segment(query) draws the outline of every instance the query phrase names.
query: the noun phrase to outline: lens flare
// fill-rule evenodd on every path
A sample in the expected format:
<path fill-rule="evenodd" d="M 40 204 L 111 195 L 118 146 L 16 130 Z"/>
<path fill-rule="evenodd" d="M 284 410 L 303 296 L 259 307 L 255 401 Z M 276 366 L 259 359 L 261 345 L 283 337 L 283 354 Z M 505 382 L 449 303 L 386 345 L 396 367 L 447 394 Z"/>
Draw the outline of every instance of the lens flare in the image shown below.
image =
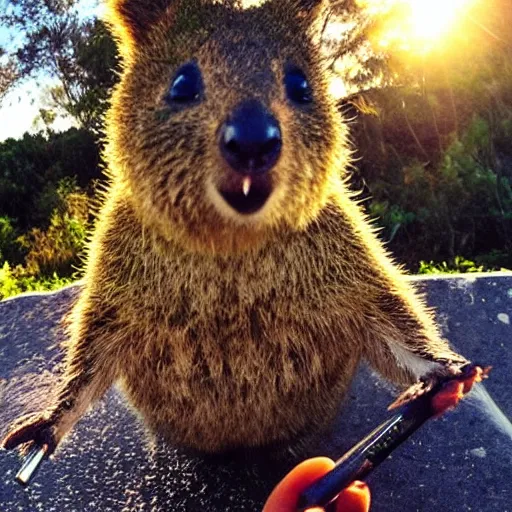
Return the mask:
<path fill-rule="evenodd" d="M 439 38 L 452 27 L 460 15 L 463 8 L 468 2 L 468 0 L 409 0 L 411 16 L 410 18 L 412 35 L 420 39 L 427 40 L 434 40 Z"/>
<path fill-rule="evenodd" d="M 406 50 L 417 50 L 423 53 L 435 46 L 441 44 L 445 38 L 459 29 L 462 24 L 457 23 L 469 12 L 471 6 L 478 0 L 356 0 L 359 6 L 365 9 L 373 18 L 386 20 L 379 35 L 378 43 L 382 48 L 394 45 Z"/>

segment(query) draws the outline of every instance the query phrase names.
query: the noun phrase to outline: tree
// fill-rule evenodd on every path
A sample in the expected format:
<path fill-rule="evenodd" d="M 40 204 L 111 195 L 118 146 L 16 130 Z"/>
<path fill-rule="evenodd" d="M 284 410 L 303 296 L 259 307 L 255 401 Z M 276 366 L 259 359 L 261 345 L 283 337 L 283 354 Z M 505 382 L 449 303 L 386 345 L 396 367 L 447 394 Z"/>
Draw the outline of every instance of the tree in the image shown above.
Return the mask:
<path fill-rule="evenodd" d="M 414 269 L 420 260 L 453 260 L 458 256 L 466 256 L 493 267 L 506 266 L 512 268 L 512 151 L 510 143 L 512 136 L 512 38 L 508 28 L 512 22 L 512 12 L 504 0 L 492 0 L 474 4 L 474 11 L 464 13 L 458 28 L 447 35 L 447 43 L 431 49 L 430 53 L 416 56 L 397 49 L 393 57 L 401 87 L 373 91 L 365 97 L 373 106 L 373 115 L 359 115 L 353 127 L 360 158 L 354 178 L 360 188 L 364 185 L 369 197 L 366 201 L 369 210 L 385 228 L 384 237 L 388 239 L 390 248 L 400 259 Z M 403 75 L 413 79 L 403 81 Z"/>
<path fill-rule="evenodd" d="M 50 89 L 50 105 L 65 112 L 77 120 L 80 126 L 96 133 L 100 132 L 103 124 L 103 116 L 108 106 L 108 100 L 113 86 L 117 82 L 118 58 L 115 44 L 104 24 L 100 20 L 96 19 L 83 26 L 80 38 L 76 41 L 74 50 L 76 58 L 74 71 L 61 79 L 61 84 Z"/>
<path fill-rule="evenodd" d="M 76 0 L 47 0 L 43 2 L 36 0 L 0 0 L 5 6 L 4 14 L 0 14 L 0 23 L 13 33 L 22 34 L 23 38 L 18 37 L 18 42 L 11 42 L 0 50 L 0 56 L 4 55 L 0 65 L 0 100 L 14 87 L 23 80 L 45 74 L 58 80 L 58 84 L 50 89 L 46 108 L 41 113 L 42 120 L 49 124 L 57 112 L 70 114 L 82 128 L 98 132 L 102 124 L 102 116 L 106 108 L 106 102 L 110 89 L 116 82 L 117 56 L 114 42 L 102 22 L 96 19 L 81 19 L 78 13 Z"/>
<path fill-rule="evenodd" d="M 99 150 L 90 132 L 73 128 L 63 133 L 51 133 L 46 137 L 41 134 L 34 135 L 26 134 L 21 140 L 8 139 L 0 144 L 0 215 L 14 219 L 17 230 L 22 233 L 33 227 L 46 228 L 51 214 L 59 202 L 58 190 L 59 182 L 65 177 L 76 177 L 77 183 L 83 189 L 89 188 L 93 180 L 102 178 L 99 162 Z"/>

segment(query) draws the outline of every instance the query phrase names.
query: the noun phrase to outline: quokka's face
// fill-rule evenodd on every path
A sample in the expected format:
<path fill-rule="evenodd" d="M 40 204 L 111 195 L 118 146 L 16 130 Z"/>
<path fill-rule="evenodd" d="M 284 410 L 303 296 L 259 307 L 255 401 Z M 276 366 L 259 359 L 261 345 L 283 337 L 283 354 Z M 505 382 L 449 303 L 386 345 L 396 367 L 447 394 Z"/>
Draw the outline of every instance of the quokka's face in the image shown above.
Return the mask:
<path fill-rule="evenodd" d="M 309 38 L 306 21 L 285 2 L 273 1 L 258 8 L 238 10 L 221 5 L 200 5 L 175 8 L 169 29 L 163 24 L 152 31 L 126 68 L 110 114 L 109 131 L 118 165 L 128 181 L 144 218 L 158 225 L 164 236 L 179 238 L 190 247 L 228 253 L 256 246 L 278 229 L 301 229 L 314 219 L 326 201 L 333 173 L 339 173 L 344 165 L 345 142 L 343 125 L 328 94 L 319 53 Z"/>

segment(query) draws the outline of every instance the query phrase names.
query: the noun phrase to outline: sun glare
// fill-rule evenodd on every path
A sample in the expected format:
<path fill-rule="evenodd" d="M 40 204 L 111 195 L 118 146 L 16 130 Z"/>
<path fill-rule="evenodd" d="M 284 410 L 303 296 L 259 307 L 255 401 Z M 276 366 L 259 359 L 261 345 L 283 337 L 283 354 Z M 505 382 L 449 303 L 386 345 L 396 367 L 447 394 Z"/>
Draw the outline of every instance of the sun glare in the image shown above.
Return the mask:
<path fill-rule="evenodd" d="M 410 0 L 411 22 L 411 29 L 412 35 L 420 39 L 432 41 L 442 36 L 453 25 L 460 13 L 461 9 L 467 4 L 467 0 Z"/>
<path fill-rule="evenodd" d="M 414 49 L 425 52 L 435 45 L 441 44 L 443 37 L 457 29 L 457 21 L 461 19 L 475 0 L 358 0 L 359 5 L 364 6 L 374 17 L 387 13 L 391 13 L 391 18 L 385 25 L 385 29 L 381 32 L 378 42 L 383 48 L 398 42 L 405 49 Z"/>

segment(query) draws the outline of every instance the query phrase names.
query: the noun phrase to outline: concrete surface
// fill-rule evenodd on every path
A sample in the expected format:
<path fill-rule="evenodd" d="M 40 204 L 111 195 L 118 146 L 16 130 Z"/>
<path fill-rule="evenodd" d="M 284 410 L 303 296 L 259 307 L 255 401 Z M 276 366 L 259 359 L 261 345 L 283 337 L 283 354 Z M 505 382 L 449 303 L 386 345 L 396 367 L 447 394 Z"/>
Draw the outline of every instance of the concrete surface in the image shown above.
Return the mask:
<path fill-rule="evenodd" d="M 20 465 L 17 454 L 0 452 L 0 511 L 189 511 L 260 511 L 267 495 L 279 479 L 302 458 L 323 453 L 336 458 L 387 416 L 386 408 L 391 398 L 391 388 L 362 368 L 332 434 L 291 454 L 250 453 L 229 457 L 206 458 L 150 442 L 138 421 L 114 389 L 79 423 L 55 460 L 46 462 L 30 489 L 23 489 L 12 481 Z M 465 402 L 458 410 L 428 424 L 419 431 L 370 477 L 374 512 L 512 511 L 512 440 L 497 430 L 487 417 Z M 79 292 L 77 286 L 56 293 L 27 296 L 0 302 L 0 435 L 4 434 L 10 421 L 22 412 L 43 408 L 60 368 L 61 354 L 59 344 L 65 337 L 60 322 Z M 512 417 L 512 274 L 429 279 L 417 281 L 427 293 L 430 304 L 437 307 L 439 321 L 452 343 L 470 359 L 495 367 L 486 387 L 508 416 Z"/>

